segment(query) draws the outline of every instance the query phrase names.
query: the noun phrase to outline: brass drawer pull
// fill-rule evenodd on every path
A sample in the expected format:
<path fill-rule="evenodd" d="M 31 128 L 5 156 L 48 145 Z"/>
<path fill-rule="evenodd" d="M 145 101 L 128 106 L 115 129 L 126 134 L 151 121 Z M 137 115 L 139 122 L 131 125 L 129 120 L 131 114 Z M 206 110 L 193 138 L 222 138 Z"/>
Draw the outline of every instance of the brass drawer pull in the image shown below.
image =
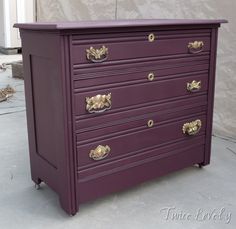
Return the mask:
<path fill-rule="evenodd" d="M 148 77 L 147 77 L 149 81 L 153 81 L 155 77 L 154 73 L 152 72 L 151 71 L 148 75 Z"/>
<path fill-rule="evenodd" d="M 197 120 L 187 123 L 184 124 L 182 130 L 184 134 L 189 135 L 195 135 L 200 131 L 202 124 L 201 120 L 197 119 Z"/>
<path fill-rule="evenodd" d="M 148 40 L 149 42 L 153 42 L 155 39 L 155 35 L 152 33 L 151 32 L 148 36 Z"/>
<path fill-rule="evenodd" d="M 201 81 L 197 81 L 193 80 L 190 84 L 188 81 L 187 86 L 187 90 L 191 92 L 199 91 L 201 88 Z"/>
<path fill-rule="evenodd" d="M 193 42 L 189 42 L 188 46 L 189 52 L 194 54 L 199 53 L 203 51 L 204 43 L 203 41 L 195 41 Z"/>
<path fill-rule="evenodd" d="M 105 61 L 108 57 L 108 48 L 104 46 L 100 47 L 102 48 L 96 49 L 92 47 L 91 47 L 88 49 L 86 49 L 87 57 L 87 59 L 93 62 L 97 63 Z"/>
<path fill-rule="evenodd" d="M 101 95 L 99 94 L 95 96 L 91 97 L 86 97 L 86 110 L 90 113 L 98 113 L 103 112 L 107 110 L 111 109 L 111 102 L 112 104 L 111 97 L 111 93 L 110 93 L 106 95 Z"/>
<path fill-rule="evenodd" d="M 151 126 L 152 128 L 154 124 L 154 121 L 152 120 L 148 120 L 147 125 L 150 129 Z"/>
<path fill-rule="evenodd" d="M 107 157 L 111 150 L 109 146 L 107 144 L 106 146 L 98 145 L 96 148 L 96 149 L 90 151 L 89 156 L 91 158 L 94 160 L 101 160 Z"/>

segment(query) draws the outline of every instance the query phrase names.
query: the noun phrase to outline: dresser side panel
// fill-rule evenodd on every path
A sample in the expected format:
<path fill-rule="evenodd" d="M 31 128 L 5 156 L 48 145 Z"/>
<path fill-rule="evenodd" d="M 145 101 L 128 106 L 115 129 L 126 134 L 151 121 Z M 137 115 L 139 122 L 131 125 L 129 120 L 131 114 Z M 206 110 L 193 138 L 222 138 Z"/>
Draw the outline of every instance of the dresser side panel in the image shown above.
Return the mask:
<path fill-rule="evenodd" d="M 65 81 L 64 62 L 62 56 L 66 53 L 62 50 L 64 45 L 60 33 L 43 33 L 31 31 L 21 31 L 21 35 L 23 39 L 23 56 L 25 80 L 25 89 L 27 112 L 27 117 L 29 144 L 31 167 L 31 173 L 33 181 L 37 183 L 43 181 L 56 191 L 59 195 L 62 206 L 69 214 L 73 214 L 76 210 L 74 205 L 73 192 L 71 186 L 71 168 L 69 168 L 70 152 L 70 142 L 68 134 L 68 124 L 69 109 L 66 108 L 68 98 L 67 97 Z"/>

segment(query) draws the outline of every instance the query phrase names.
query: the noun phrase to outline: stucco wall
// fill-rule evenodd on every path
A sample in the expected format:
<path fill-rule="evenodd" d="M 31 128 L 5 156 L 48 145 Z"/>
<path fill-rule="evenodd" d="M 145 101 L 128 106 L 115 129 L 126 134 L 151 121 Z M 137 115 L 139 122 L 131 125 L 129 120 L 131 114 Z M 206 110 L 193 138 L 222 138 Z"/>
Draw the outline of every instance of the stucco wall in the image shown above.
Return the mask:
<path fill-rule="evenodd" d="M 39 0 L 38 4 L 38 21 L 66 21 L 95 19 L 116 19 L 151 18 L 212 18 L 223 18 L 229 20 L 230 24 L 224 24 L 220 30 L 219 37 L 216 86 L 214 120 L 214 134 L 236 138 L 236 51 L 236 16 L 235 12 L 236 8 L 236 0 L 230 0 L 225 1 L 219 0 L 134 0 L 66 0 Z"/>

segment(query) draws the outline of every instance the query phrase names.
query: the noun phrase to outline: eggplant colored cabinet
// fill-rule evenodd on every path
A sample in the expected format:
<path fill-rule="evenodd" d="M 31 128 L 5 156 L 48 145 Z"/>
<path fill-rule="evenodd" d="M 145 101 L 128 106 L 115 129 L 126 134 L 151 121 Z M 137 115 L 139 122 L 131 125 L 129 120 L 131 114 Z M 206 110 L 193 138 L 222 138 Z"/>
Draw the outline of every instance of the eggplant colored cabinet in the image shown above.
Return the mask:
<path fill-rule="evenodd" d="M 209 164 L 210 160 L 212 124 L 217 38 L 218 27 L 226 20 L 120 20 L 116 21 L 106 21 L 67 23 L 51 23 L 15 24 L 20 30 L 22 39 L 29 142 L 32 180 L 37 184 L 43 181 L 58 193 L 62 208 L 68 213 L 74 215 L 79 209 L 80 203 L 114 192 L 125 189 L 145 181 L 194 164 L 201 166 Z"/>

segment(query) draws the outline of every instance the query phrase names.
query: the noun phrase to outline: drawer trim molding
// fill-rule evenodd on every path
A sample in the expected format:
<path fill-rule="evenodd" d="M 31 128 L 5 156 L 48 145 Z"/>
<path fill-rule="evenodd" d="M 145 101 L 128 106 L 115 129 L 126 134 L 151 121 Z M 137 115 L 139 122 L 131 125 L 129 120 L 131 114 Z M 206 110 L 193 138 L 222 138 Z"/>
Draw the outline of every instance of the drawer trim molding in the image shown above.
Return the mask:
<path fill-rule="evenodd" d="M 78 181 L 81 183 L 96 179 L 101 178 L 108 175 L 116 173 L 122 171 L 139 166 L 154 161 L 160 160 L 164 158 L 168 158 L 178 154 L 181 154 L 181 152 L 189 151 L 192 149 L 194 149 L 202 147 L 202 149 L 204 149 L 204 145 L 201 141 L 200 143 L 195 143 L 194 146 L 190 146 L 179 149 L 174 150 L 170 152 L 160 154 L 156 156 L 146 158 L 145 160 L 139 161 L 138 161 L 131 163 L 112 169 L 97 173 L 83 178 L 80 178 L 80 176 Z M 202 153 L 202 157 L 203 159 L 204 152 L 203 150 Z M 149 153 L 149 151 L 145 151 L 145 153 Z M 85 172 L 87 171 L 81 171 L 81 173 Z"/>

